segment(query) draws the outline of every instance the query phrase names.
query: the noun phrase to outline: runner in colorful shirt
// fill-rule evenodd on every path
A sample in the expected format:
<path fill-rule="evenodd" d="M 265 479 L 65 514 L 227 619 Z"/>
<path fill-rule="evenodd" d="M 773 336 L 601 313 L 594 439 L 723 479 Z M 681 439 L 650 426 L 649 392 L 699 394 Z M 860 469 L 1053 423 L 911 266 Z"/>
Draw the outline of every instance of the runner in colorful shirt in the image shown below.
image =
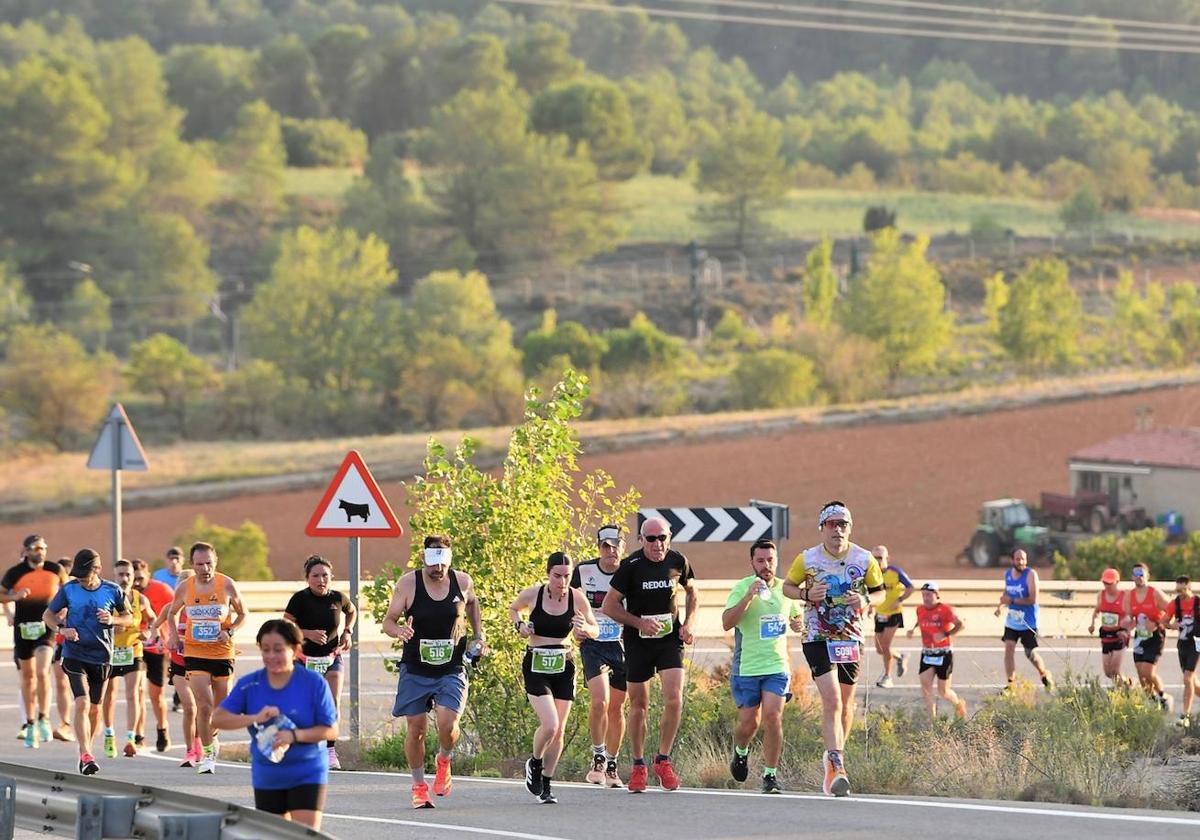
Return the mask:
<path fill-rule="evenodd" d="M 897 677 L 903 677 L 907 666 L 906 658 L 900 654 L 892 652 L 891 646 L 895 633 L 904 626 L 902 605 L 915 591 L 911 581 L 902 568 L 890 563 L 889 549 L 884 545 L 878 545 L 871 551 L 878 563 L 883 578 L 885 597 L 875 610 L 874 629 L 874 643 L 876 652 L 882 657 L 883 673 L 875 684 L 880 688 L 893 688 L 891 673 L 894 664 L 897 672 Z"/>
<path fill-rule="evenodd" d="M 1183 705 L 1177 725 L 1188 727 L 1191 722 L 1191 711 L 1196 692 L 1197 682 L 1195 674 L 1197 662 L 1200 657 L 1200 598 L 1192 592 L 1190 577 L 1183 575 L 1176 578 L 1176 595 L 1168 601 L 1164 616 L 1168 628 L 1178 628 L 1177 652 L 1183 679 Z"/>
<path fill-rule="evenodd" d="M 114 563 L 114 579 L 130 607 L 132 623 L 117 630 L 114 635 L 110 674 L 106 684 L 102 707 L 104 727 L 103 751 L 106 757 L 113 758 L 117 756 L 116 741 L 114 729 L 117 687 L 119 681 L 124 680 L 126 707 L 127 737 L 122 751 L 125 757 L 134 757 L 138 753 L 136 739 L 139 711 L 144 715 L 144 708 L 141 704 L 143 675 L 143 625 L 144 621 L 154 622 L 156 615 L 146 596 L 133 588 L 134 574 L 133 563 L 125 558 Z"/>
<path fill-rule="evenodd" d="M 822 734 L 826 749 L 823 756 L 824 792 L 837 796 L 847 796 L 850 788 L 844 765 L 844 745 L 852 727 L 855 710 L 855 693 L 863 645 L 862 618 L 866 607 L 881 602 L 883 595 L 883 578 L 874 555 L 849 540 L 853 524 L 850 511 L 844 502 L 834 500 L 825 504 L 818 514 L 818 525 L 823 541 L 796 557 L 787 576 L 783 594 L 806 603 L 803 651 L 822 701 Z"/>
<path fill-rule="evenodd" d="M 1116 568 L 1108 568 L 1100 575 L 1103 588 L 1098 594 L 1089 629 L 1089 634 L 1095 633 L 1099 621 L 1099 639 L 1101 643 L 1102 663 L 1104 674 L 1118 686 L 1131 685 L 1131 681 L 1121 675 L 1121 667 L 1125 650 L 1129 643 L 1129 631 L 1122 626 L 1122 622 L 1126 615 L 1124 610 L 1125 594 L 1119 588 L 1120 574 Z"/>
<path fill-rule="evenodd" d="M 762 793 L 781 793 L 777 772 L 783 744 L 782 718 L 784 705 L 789 697 L 791 667 L 786 634 L 787 627 L 798 633 L 805 627 L 797 602 L 783 595 L 783 581 L 776 576 L 778 558 L 776 545 L 769 539 L 759 539 L 749 548 L 752 574 L 734 583 L 721 618 L 723 629 L 734 631 L 735 641 L 731 671 L 731 687 L 739 718 L 734 734 L 734 753 L 730 765 L 730 773 L 737 782 L 744 782 L 748 775 L 749 744 L 762 722 L 764 766 L 762 780 Z"/>
<path fill-rule="evenodd" d="M 922 638 L 921 662 L 919 672 L 923 696 L 931 718 L 936 719 L 936 704 L 938 695 L 953 705 L 959 718 L 965 719 L 967 715 L 967 703 L 952 690 L 953 656 L 951 638 L 962 630 L 964 623 L 950 606 L 941 602 L 938 584 L 931 581 L 923 584 L 921 588 L 922 604 L 916 608 L 917 627 L 908 630 L 907 636 L 911 638 L 919 627 Z M 937 680 L 937 691 L 935 695 L 933 686 L 935 675 Z"/>
<path fill-rule="evenodd" d="M 1028 559 L 1025 550 L 1017 549 L 1012 554 L 1012 568 L 1005 573 L 1005 590 L 993 614 L 998 617 L 1004 612 L 1005 618 L 1002 639 L 1004 646 L 1004 663 L 1007 680 L 1006 692 L 1012 692 L 1016 677 L 1015 650 L 1016 642 L 1020 642 L 1027 658 L 1035 667 L 1046 691 L 1052 692 L 1054 688 L 1053 678 L 1038 651 L 1038 620 L 1039 614 L 1038 595 L 1039 579 L 1036 571 L 1028 567 Z"/>
<path fill-rule="evenodd" d="M 1158 589 L 1148 584 L 1150 573 L 1146 563 L 1136 563 L 1130 572 L 1134 582 L 1134 588 L 1126 593 L 1124 608 L 1125 614 L 1124 625 L 1131 631 L 1133 647 L 1133 658 L 1141 684 L 1154 701 L 1165 711 L 1169 711 L 1173 702 L 1165 692 L 1161 677 L 1157 672 L 1157 663 L 1161 657 L 1165 640 L 1165 630 L 1162 623 L 1168 600 Z"/>

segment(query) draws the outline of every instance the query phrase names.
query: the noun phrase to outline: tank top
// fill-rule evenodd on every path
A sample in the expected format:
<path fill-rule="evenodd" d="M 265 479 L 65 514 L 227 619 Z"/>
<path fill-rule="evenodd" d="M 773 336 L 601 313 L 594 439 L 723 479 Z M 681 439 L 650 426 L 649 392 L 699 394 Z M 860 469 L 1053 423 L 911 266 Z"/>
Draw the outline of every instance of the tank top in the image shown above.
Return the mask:
<path fill-rule="evenodd" d="M 132 660 L 142 656 L 143 652 L 143 646 L 141 641 L 142 621 L 142 604 L 140 594 L 136 591 L 131 591 L 127 597 L 133 621 L 129 626 L 120 628 L 115 631 L 113 643 L 114 648 L 113 665 L 123 665 L 132 664 Z M 120 661 L 128 658 L 131 661 Z M 125 654 L 126 649 L 131 652 Z"/>
<path fill-rule="evenodd" d="M 1038 624 L 1038 604 L 1024 605 L 1008 604 L 1005 619 L 1005 626 L 1018 631 L 1027 630 L 1037 630 Z M 1012 568 L 1005 572 L 1005 592 L 1011 598 L 1016 599 L 1029 597 L 1029 589 L 1028 580 L 1031 570 L 1027 567 L 1018 576 L 1014 576 Z"/>
<path fill-rule="evenodd" d="M 1133 633 L 1135 640 L 1163 633 L 1158 624 L 1162 617 L 1162 612 L 1157 605 L 1156 588 L 1147 585 L 1144 599 L 1139 602 L 1136 588 L 1130 592 L 1130 606 L 1129 615 L 1135 622 Z M 1145 620 L 1140 619 L 1144 616 Z"/>
<path fill-rule="evenodd" d="M 414 635 L 403 647 L 401 661 L 409 672 L 416 675 L 436 677 L 462 671 L 462 660 L 466 645 L 465 624 L 465 601 L 454 570 L 449 570 L 449 590 L 445 599 L 435 600 L 426 591 L 423 571 L 416 572 L 414 597 L 407 614 L 412 617 Z"/>
<path fill-rule="evenodd" d="M 186 582 L 186 592 L 183 611 L 187 617 L 187 629 L 184 635 L 184 656 L 207 659 L 227 660 L 235 658 L 235 650 L 231 637 L 223 642 L 217 639 L 221 630 L 228 630 L 232 623 L 225 586 L 226 576 L 220 573 L 215 573 L 211 592 L 203 594 L 196 592 L 196 576 L 189 577 Z"/>
<path fill-rule="evenodd" d="M 1102 637 L 1114 636 L 1121 632 L 1120 622 L 1124 615 L 1124 593 L 1118 592 L 1116 598 L 1109 598 L 1106 592 L 1102 590 L 1099 599 L 1099 610 L 1100 628 L 1099 632 Z"/>
<path fill-rule="evenodd" d="M 543 605 L 543 598 L 547 587 L 543 584 L 539 589 L 534 606 L 530 613 L 530 621 L 533 625 L 535 634 L 545 638 L 566 640 L 571 634 L 573 629 L 572 620 L 575 613 L 574 594 L 573 590 L 568 590 L 568 601 L 567 608 L 563 614 L 556 615 L 546 612 Z"/>

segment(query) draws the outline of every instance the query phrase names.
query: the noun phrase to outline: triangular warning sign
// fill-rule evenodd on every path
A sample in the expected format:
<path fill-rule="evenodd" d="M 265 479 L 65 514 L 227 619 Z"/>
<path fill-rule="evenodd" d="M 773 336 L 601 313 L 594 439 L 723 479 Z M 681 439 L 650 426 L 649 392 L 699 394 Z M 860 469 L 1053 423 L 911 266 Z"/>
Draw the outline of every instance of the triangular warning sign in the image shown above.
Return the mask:
<path fill-rule="evenodd" d="M 137 471 L 144 471 L 148 469 L 148 460 L 136 432 L 121 403 L 116 403 L 111 410 L 97 438 L 87 463 L 87 469 L 97 469 Z"/>
<path fill-rule="evenodd" d="M 398 537 L 404 532 L 401 526 L 374 478 L 357 451 L 351 450 L 346 456 L 305 528 L 305 534 L 314 537 Z"/>

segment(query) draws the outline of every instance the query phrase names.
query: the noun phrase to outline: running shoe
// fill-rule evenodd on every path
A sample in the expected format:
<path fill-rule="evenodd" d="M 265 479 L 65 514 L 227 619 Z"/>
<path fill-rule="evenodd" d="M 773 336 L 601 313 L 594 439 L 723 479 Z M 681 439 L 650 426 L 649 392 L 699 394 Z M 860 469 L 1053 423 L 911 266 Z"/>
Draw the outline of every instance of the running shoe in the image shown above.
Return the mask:
<path fill-rule="evenodd" d="M 908 658 L 907 655 L 896 655 L 896 665 L 897 677 L 901 678 L 905 675 L 908 666 L 907 663 Z"/>
<path fill-rule="evenodd" d="M 609 788 L 622 788 L 622 782 L 618 774 L 618 770 L 616 761 L 611 759 L 607 761 L 604 776 L 604 785 Z"/>
<path fill-rule="evenodd" d="M 631 793 L 640 793 L 646 791 L 648 779 L 648 767 L 644 764 L 636 764 L 635 762 L 632 766 L 628 784 L 628 788 Z"/>
<path fill-rule="evenodd" d="M 201 757 L 197 765 L 197 774 L 215 774 L 215 756 L 211 754 Z"/>
<path fill-rule="evenodd" d="M 599 785 L 603 783 L 605 778 L 606 759 L 604 753 L 594 753 L 591 769 L 587 771 L 585 778 L 586 782 Z"/>
<path fill-rule="evenodd" d="M 536 763 L 534 758 L 530 757 L 525 764 L 525 784 L 527 789 L 531 795 L 540 796 L 542 788 L 541 761 Z"/>
<path fill-rule="evenodd" d="M 37 737 L 39 741 L 45 743 L 51 741 L 53 736 L 49 722 L 46 718 L 42 718 L 37 721 L 36 725 Z"/>
<path fill-rule="evenodd" d="M 893 681 L 890 675 L 885 674 L 878 679 L 875 684 L 877 688 L 887 689 L 895 687 Z"/>
<path fill-rule="evenodd" d="M 140 750 L 144 746 L 145 742 L 145 738 L 143 734 L 137 734 L 134 739 L 135 746 Z"/>
<path fill-rule="evenodd" d="M 136 757 L 138 750 L 135 741 L 127 740 L 123 748 L 123 755 L 126 757 Z"/>
<path fill-rule="evenodd" d="M 412 805 L 414 809 L 423 809 L 427 808 L 431 809 L 435 807 L 429 797 L 429 786 L 425 783 L 417 783 L 412 785 Z"/>
<path fill-rule="evenodd" d="M 1056 687 L 1052 676 L 1049 671 L 1045 673 L 1042 676 L 1041 681 L 1046 691 L 1052 693 Z"/>
<path fill-rule="evenodd" d="M 60 726 L 53 731 L 52 736 L 54 740 L 66 742 L 71 742 L 75 741 L 75 736 L 72 728 L 69 723 L 63 722 Z"/>
<path fill-rule="evenodd" d="M 117 753 L 114 734 L 105 734 L 103 740 L 103 746 L 104 754 L 109 758 L 115 758 Z"/>
<path fill-rule="evenodd" d="M 98 764 L 93 756 L 88 753 L 80 757 L 79 766 L 79 770 L 82 775 L 93 775 L 99 773 L 99 768 Z"/>
<path fill-rule="evenodd" d="M 843 797 L 849 795 L 849 781 L 844 769 L 841 753 L 837 751 L 826 751 L 823 759 L 824 771 L 824 778 L 823 791 L 828 795 Z"/>
<path fill-rule="evenodd" d="M 18 735 L 16 736 L 18 740 L 22 740 L 26 739 L 28 731 L 31 725 L 28 723 L 23 725 L 19 730 Z"/>
<path fill-rule="evenodd" d="M 188 750 L 185 754 L 184 758 L 179 767 L 194 767 L 199 761 L 199 754 L 192 750 Z"/>
<path fill-rule="evenodd" d="M 733 779 L 740 783 L 745 782 L 748 776 L 748 754 L 745 756 L 740 755 L 735 751 L 729 765 L 730 772 Z"/>
<path fill-rule="evenodd" d="M 1186 729 L 1190 727 L 1190 720 L 1189 716 L 1185 714 L 1181 714 L 1178 718 L 1175 723 L 1176 726 L 1181 728 Z"/>
<path fill-rule="evenodd" d="M 557 804 L 558 801 L 551 791 L 551 779 L 542 776 L 542 788 L 539 797 L 540 804 Z"/>
<path fill-rule="evenodd" d="M 435 765 L 436 769 L 433 790 L 434 794 L 438 796 L 448 796 L 451 792 L 453 785 L 453 779 L 451 769 L 451 758 L 438 755 L 435 758 Z"/>
<path fill-rule="evenodd" d="M 161 753 L 166 751 L 170 746 L 170 740 L 166 729 L 158 729 L 155 747 L 157 752 Z"/>
<path fill-rule="evenodd" d="M 1160 696 L 1159 700 L 1162 710 L 1168 713 L 1173 712 L 1174 703 L 1173 696 L 1164 694 Z"/>
<path fill-rule="evenodd" d="M 328 747 L 328 764 L 330 770 L 342 770 L 339 758 L 336 751 L 336 747 Z"/>
<path fill-rule="evenodd" d="M 775 774 L 764 774 L 762 781 L 762 793 L 767 794 L 778 794 L 783 792 Z"/>
<path fill-rule="evenodd" d="M 956 706 L 956 713 L 959 718 L 965 720 L 967 717 L 967 704 L 965 698 L 960 698 L 958 703 Z"/>
<path fill-rule="evenodd" d="M 25 736 L 24 743 L 27 748 L 37 749 L 39 745 L 36 725 L 30 724 L 25 727 Z"/>
<path fill-rule="evenodd" d="M 653 770 L 663 789 L 667 791 L 673 791 L 679 788 L 679 780 L 668 758 L 654 760 Z"/>

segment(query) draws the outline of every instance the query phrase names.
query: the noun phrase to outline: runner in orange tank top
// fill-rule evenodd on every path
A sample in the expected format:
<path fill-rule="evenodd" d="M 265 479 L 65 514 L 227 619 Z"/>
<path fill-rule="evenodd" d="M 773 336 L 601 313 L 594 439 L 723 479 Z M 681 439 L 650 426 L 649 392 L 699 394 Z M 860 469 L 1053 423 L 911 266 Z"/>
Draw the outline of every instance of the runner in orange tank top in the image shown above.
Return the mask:
<path fill-rule="evenodd" d="M 1101 580 L 1103 588 L 1098 594 L 1089 629 L 1089 634 L 1095 633 L 1099 621 L 1099 635 L 1102 651 L 1102 663 L 1104 674 L 1118 686 L 1130 685 L 1131 681 L 1121 675 L 1121 667 L 1124 655 L 1124 651 L 1129 644 L 1129 631 L 1122 626 L 1122 620 L 1126 617 L 1125 606 L 1125 594 L 1119 588 L 1120 574 L 1115 568 L 1108 568 L 1102 573 Z"/>
<path fill-rule="evenodd" d="M 1124 608 L 1125 616 L 1121 625 L 1131 630 L 1133 647 L 1133 658 L 1142 686 L 1163 709 L 1169 711 L 1173 702 L 1165 693 L 1163 683 L 1157 672 L 1157 663 L 1161 657 L 1165 638 L 1165 631 L 1162 621 L 1167 602 L 1165 596 L 1155 588 L 1148 585 L 1150 571 L 1145 563 L 1138 563 L 1133 566 L 1131 573 L 1136 587 L 1125 594 Z"/>

